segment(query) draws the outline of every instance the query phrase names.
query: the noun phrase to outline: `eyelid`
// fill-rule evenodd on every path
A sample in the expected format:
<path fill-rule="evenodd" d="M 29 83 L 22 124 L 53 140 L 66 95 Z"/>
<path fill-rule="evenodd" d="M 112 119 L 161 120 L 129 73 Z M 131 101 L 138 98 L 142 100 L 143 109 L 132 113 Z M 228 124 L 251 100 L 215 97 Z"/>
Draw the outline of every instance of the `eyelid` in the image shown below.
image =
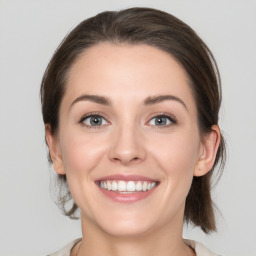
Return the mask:
<path fill-rule="evenodd" d="M 91 112 L 84 114 L 80 119 L 78 123 L 85 127 L 89 128 L 90 130 L 90 128 L 97 129 L 107 126 L 110 124 L 109 118 L 103 113 L 99 112 Z M 87 117 L 88 118 L 92 116 L 97 116 L 102 118 L 105 119 L 108 124 L 105 124 L 97 126 L 88 125 L 84 123 L 84 121 Z"/>
<path fill-rule="evenodd" d="M 108 125 L 112 123 L 109 121 L 109 117 L 106 116 L 106 114 L 99 112 L 90 112 L 85 114 L 80 118 L 78 123 L 79 123 L 83 126 L 88 128 L 92 128 L 97 129 L 108 126 Z M 167 128 L 176 124 L 177 124 L 177 119 L 172 114 L 164 112 L 155 112 L 157 113 L 150 114 L 147 119 L 146 125 L 151 126 L 153 126 L 153 125 L 149 125 L 149 123 L 152 119 L 157 117 L 160 116 L 168 118 L 171 122 L 171 124 L 160 126 L 155 125 L 154 124 L 154 128 Z M 92 116 L 97 116 L 101 117 L 106 120 L 107 124 L 96 126 L 88 125 L 84 123 L 84 120 L 89 117 L 91 117 Z"/>
<path fill-rule="evenodd" d="M 169 118 L 171 122 L 172 123 L 168 125 L 158 126 L 154 125 L 154 128 L 167 128 L 173 125 L 177 124 L 177 120 L 172 114 L 164 112 L 156 112 L 158 113 L 154 113 L 150 115 L 147 119 L 148 121 L 147 120 L 146 124 L 149 125 L 149 123 L 152 119 L 157 117 L 160 116 Z"/>

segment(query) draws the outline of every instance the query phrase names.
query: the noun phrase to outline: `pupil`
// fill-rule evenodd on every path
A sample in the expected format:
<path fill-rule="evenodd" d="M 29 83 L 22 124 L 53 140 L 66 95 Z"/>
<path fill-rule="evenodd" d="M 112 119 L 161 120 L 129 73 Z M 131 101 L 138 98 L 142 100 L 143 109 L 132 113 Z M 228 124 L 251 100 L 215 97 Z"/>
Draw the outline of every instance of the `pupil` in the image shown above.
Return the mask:
<path fill-rule="evenodd" d="M 95 116 L 91 118 L 90 124 L 93 125 L 99 125 L 103 122 L 102 121 L 99 117 L 95 117 Z"/>
<path fill-rule="evenodd" d="M 162 117 L 160 117 L 156 119 L 156 123 L 159 125 L 165 125 L 166 123 L 166 118 Z"/>

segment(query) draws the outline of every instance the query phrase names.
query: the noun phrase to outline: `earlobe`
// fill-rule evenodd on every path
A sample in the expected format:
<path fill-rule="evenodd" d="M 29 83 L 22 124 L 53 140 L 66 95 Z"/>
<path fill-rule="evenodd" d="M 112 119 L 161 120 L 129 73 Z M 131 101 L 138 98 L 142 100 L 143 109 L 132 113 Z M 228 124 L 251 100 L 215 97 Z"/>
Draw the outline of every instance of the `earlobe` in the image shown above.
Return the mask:
<path fill-rule="evenodd" d="M 207 134 L 202 142 L 202 149 L 199 156 L 194 172 L 194 176 L 202 176 L 209 172 L 212 168 L 214 164 L 217 152 L 219 147 L 220 141 L 220 131 L 218 126 L 214 124 L 211 128 L 211 132 Z"/>
<path fill-rule="evenodd" d="M 51 159 L 53 164 L 53 168 L 57 174 L 64 175 L 65 173 L 64 167 L 63 164 L 62 157 L 58 141 L 56 137 L 52 132 L 51 127 L 49 124 L 46 124 L 45 127 L 45 134 L 48 147 Z"/>

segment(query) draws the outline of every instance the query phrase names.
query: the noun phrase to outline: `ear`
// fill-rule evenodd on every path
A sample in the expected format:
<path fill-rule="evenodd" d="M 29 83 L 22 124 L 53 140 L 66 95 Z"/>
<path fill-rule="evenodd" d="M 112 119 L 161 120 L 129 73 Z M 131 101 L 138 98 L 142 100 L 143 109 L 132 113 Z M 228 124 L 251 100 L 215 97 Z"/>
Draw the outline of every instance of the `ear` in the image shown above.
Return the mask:
<path fill-rule="evenodd" d="M 209 172 L 212 168 L 214 164 L 217 152 L 219 147 L 221 134 L 220 136 L 220 130 L 218 126 L 217 125 L 213 125 L 210 132 L 204 137 L 202 143 L 199 156 L 198 155 L 198 159 L 194 172 L 194 176 L 202 176 Z"/>
<path fill-rule="evenodd" d="M 53 168 L 57 174 L 64 175 L 65 173 L 64 167 L 62 159 L 62 156 L 59 143 L 57 136 L 53 134 L 51 128 L 50 124 L 46 124 L 45 127 L 45 133 L 46 139 L 50 154 L 53 164 Z"/>

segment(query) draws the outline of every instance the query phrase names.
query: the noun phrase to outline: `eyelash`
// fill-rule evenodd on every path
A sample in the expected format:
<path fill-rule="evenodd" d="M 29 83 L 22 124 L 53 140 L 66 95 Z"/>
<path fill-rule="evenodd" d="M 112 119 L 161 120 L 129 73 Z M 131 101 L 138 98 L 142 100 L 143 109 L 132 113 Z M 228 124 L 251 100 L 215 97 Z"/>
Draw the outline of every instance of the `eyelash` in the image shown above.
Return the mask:
<path fill-rule="evenodd" d="M 80 119 L 79 123 L 83 126 L 84 126 L 89 129 L 98 129 L 103 127 L 101 126 L 106 126 L 109 124 L 100 125 L 92 126 L 94 125 L 89 125 L 84 123 L 86 119 L 92 118 L 93 117 L 100 118 L 104 119 L 108 124 L 109 122 L 101 113 L 95 112 L 91 112 L 93 113 L 89 113 L 85 115 Z"/>
<path fill-rule="evenodd" d="M 156 129 L 160 129 L 169 128 L 169 127 L 174 125 L 177 124 L 177 121 L 175 117 L 167 113 L 161 112 L 159 113 L 155 113 L 152 115 L 151 116 L 148 122 L 146 123 L 149 124 L 153 119 L 160 118 L 165 118 L 169 120 L 170 124 L 164 125 L 160 126 L 162 125 L 156 126 L 158 125 L 151 125 Z"/>
<path fill-rule="evenodd" d="M 107 126 L 110 122 L 100 113 L 96 112 L 92 112 L 85 115 L 80 119 L 79 123 L 89 129 L 99 129 L 103 127 L 103 126 Z M 168 128 L 173 125 L 177 124 L 177 120 L 171 115 L 166 113 L 160 112 L 162 113 L 156 113 L 151 116 L 149 120 L 146 124 L 149 124 L 153 119 L 158 118 L 165 118 L 169 120 L 170 124 L 164 125 L 160 126 L 162 125 L 156 126 L 158 125 L 152 125 L 154 128 L 159 129 Z M 86 119 L 94 117 L 99 118 L 100 118 L 101 118 L 105 120 L 108 124 L 98 125 L 89 125 L 84 123 Z"/>

